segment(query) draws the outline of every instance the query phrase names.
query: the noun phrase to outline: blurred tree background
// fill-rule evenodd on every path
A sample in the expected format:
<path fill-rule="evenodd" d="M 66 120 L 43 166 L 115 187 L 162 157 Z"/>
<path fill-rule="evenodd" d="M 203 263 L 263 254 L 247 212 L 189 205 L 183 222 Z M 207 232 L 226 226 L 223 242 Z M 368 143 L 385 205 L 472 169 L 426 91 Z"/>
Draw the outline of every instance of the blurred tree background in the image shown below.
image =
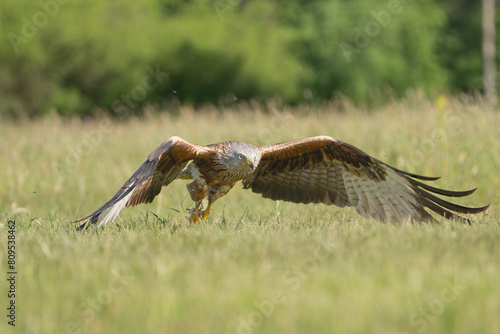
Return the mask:
<path fill-rule="evenodd" d="M 152 0 L 75 1 L 65 0 L 6 0 L 0 4 L 0 115 L 23 116 L 41 115 L 55 110 L 61 114 L 90 115 L 95 105 L 119 116 L 140 112 L 144 106 L 173 101 L 198 105 L 206 103 L 224 104 L 249 99 L 263 100 L 278 97 L 285 103 L 318 102 L 334 98 L 339 93 L 358 103 L 374 104 L 404 95 L 408 89 L 418 89 L 430 95 L 434 94 L 482 91 L 481 30 L 481 5 L 479 1 L 457 0 L 418 1 L 404 0 Z"/>

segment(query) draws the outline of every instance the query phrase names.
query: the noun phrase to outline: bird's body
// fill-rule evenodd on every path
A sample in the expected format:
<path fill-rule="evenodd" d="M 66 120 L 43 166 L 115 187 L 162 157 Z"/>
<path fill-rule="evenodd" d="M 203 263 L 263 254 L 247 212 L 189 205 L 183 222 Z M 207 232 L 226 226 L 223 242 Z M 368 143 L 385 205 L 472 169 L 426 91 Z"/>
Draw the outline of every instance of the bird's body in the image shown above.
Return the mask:
<path fill-rule="evenodd" d="M 227 194 L 236 183 L 242 180 L 254 171 L 254 164 L 260 161 L 261 153 L 257 146 L 241 142 L 223 142 L 207 146 L 214 150 L 214 154 L 208 156 L 202 159 L 197 159 L 193 161 L 179 174 L 178 178 L 183 179 L 192 179 L 193 181 L 187 187 L 190 195 L 195 204 L 195 208 L 190 210 L 192 222 L 198 222 L 201 214 L 203 219 L 207 218 L 212 204 L 219 198 Z M 206 210 L 202 212 L 199 211 L 202 202 L 206 197 L 208 200 L 208 206 Z"/>
<path fill-rule="evenodd" d="M 186 186 L 196 206 L 188 212 L 192 215 L 190 221 L 195 223 L 208 217 L 212 204 L 219 198 L 228 193 L 237 182 L 242 181 L 244 188 L 260 194 L 265 198 L 301 203 L 322 203 L 341 207 L 352 206 L 364 217 L 372 217 L 384 222 L 402 222 L 407 220 L 421 222 L 432 221 L 433 217 L 424 208 L 429 209 L 449 219 L 461 219 L 456 213 L 477 213 L 486 210 L 488 206 L 476 208 L 462 206 L 448 202 L 432 194 L 456 197 L 467 196 L 475 190 L 463 191 L 449 191 L 427 185 L 416 179 L 432 181 L 438 178 L 420 176 L 396 169 L 370 156 L 359 149 L 330 137 L 320 136 L 267 146 L 258 146 L 242 142 L 231 141 L 203 146 L 192 144 L 178 137 L 171 137 L 152 152 L 144 163 L 109 201 L 91 215 L 77 221 L 85 221 L 78 229 L 82 229 L 94 224 L 98 227 L 115 220 L 124 208 L 142 203 L 150 203 L 162 188 L 176 179 L 193 180 Z M 208 199 L 208 205 L 205 211 L 201 211 L 202 201 Z"/>

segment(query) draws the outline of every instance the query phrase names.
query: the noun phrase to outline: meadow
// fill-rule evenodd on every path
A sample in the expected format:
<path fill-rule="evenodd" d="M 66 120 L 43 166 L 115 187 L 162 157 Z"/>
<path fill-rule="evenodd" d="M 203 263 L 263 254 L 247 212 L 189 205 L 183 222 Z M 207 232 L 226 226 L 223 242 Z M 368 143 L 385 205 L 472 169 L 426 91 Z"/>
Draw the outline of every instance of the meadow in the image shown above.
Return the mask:
<path fill-rule="evenodd" d="M 114 120 L 102 115 L 92 119 L 62 118 L 53 114 L 34 120 L 1 121 L 0 217 L 1 298 L 0 333 L 310 333 L 500 333 L 500 217 L 500 115 L 480 101 L 443 97 L 432 101 L 416 94 L 371 111 L 344 101 L 317 106 L 282 107 L 278 102 L 240 104 L 223 108 L 207 107 L 197 110 L 187 106 L 160 113 L 154 111 L 126 120 Z M 183 181 L 176 181 L 159 195 L 153 203 L 127 209 L 118 221 L 97 231 L 76 232 L 71 222 L 86 215 L 107 201 L 160 143 L 175 134 L 200 145 L 227 140 L 239 140 L 263 145 L 316 135 L 327 135 L 343 140 L 400 169 L 429 176 L 443 176 L 432 185 L 459 190 L 479 187 L 473 195 L 455 202 L 465 205 L 492 205 L 486 213 L 470 217 L 472 225 L 440 219 L 434 224 L 389 226 L 360 216 L 352 209 L 318 205 L 298 205 L 267 200 L 237 185 L 228 195 L 216 202 L 208 220 L 192 226 L 187 219 L 187 211 L 192 205 Z M 16 327 L 8 325 L 8 256 L 8 221 L 15 221 Z"/>

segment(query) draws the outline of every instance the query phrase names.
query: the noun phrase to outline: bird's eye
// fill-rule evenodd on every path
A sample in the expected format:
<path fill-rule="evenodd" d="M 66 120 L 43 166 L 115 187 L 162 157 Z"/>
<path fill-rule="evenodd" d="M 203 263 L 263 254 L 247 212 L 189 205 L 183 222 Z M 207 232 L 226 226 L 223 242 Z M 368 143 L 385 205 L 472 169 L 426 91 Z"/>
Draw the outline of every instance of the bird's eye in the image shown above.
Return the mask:
<path fill-rule="evenodd" d="M 239 160 L 243 160 L 244 158 L 244 156 L 240 154 L 239 157 L 238 155 Z"/>

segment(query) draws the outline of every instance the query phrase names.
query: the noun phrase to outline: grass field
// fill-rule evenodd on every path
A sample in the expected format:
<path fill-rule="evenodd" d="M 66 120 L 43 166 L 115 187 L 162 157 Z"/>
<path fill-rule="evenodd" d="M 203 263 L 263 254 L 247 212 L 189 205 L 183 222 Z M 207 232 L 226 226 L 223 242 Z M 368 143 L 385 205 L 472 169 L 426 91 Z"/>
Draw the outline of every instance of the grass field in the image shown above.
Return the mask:
<path fill-rule="evenodd" d="M 128 121 L 61 119 L 54 116 L 34 121 L 4 121 L 0 124 L 1 146 L 0 192 L 2 284 L 0 333 L 421 333 L 500 333 L 500 202 L 500 116 L 483 105 L 451 99 L 432 102 L 417 96 L 368 112 L 344 103 L 311 109 L 305 106 L 291 110 L 271 104 L 266 106 L 240 105 L 227 110 L 182 108 L 174 114 L 152 114 Z M 224 140 L 240 140 L 262 145 L 321 134 L 329 135 L 347 142 L 396 167 L 423 175 L 444 176 L 434 185 L 458 190 L 479 187 L 474 195 L 456 202 L 467 205 L 492 204 L 487 213 L 473 217 L 471 226 L 439 219 L 440 224 L 392 226 L 361 218 L 354 210 L 316 205 L 304 206 L 266 200 L 238 186 L 215 204 L 209 220 L 195 226 L 187 223 L 187 209 L 193 205 L 181 180 L 164 189 L 155 202 L 126 210 L 118 221 L 96 232 L 77 233 L 69 222 L 88 214 L 108 200 L 155 147 L 174 134 L 203 145 Z M 7 221 L 16 219 L 16 327 L 8 326 L 7 242 L 9 234 Z"/>

